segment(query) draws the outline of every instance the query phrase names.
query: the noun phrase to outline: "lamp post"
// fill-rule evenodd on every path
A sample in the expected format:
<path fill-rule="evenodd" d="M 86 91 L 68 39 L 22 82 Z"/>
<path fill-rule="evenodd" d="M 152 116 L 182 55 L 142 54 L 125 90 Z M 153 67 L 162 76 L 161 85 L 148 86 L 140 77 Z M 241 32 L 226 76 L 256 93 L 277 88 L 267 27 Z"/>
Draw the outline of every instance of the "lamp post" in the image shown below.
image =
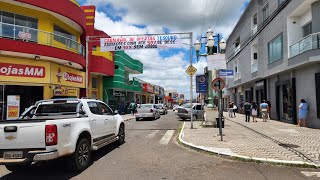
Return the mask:
<path fill-rule="evenodd" d="M 206 34 L 206 38 L 201 36 L 200 41 L 198 40 L 195 42 L 194 47 L 196 51 L 197 61 L 198 61 L 199 56 L 209 56 L 214 55 L 215 51 L 215 47 L 214 45 L 215 43 L 214 38 L 217 38 L 217 44 L 216 53 L 220 53 L 221 50 L 225 51 L 226 45 L 225 41 L 223 38 L 220 42 L 220 34 L 214 35 L 214 34 L 210 26 Z M 222 140 L 222 90 L 218 90 L 217 93 L 219 100 L 218 106 L 219 112 L 218 110 L 219 116 L 219 122 L 220 126 L 219 129 L 219 133 L 221 137 L 221 142 Z M 210 108 L 214 108 L 213 103 L 214 105 L 213 98 L 213 89 L 209 85 L 208 92 L 208 97 L 209 103 L 207 107 Z M 205 43 L 200 43 L 201 39 L 206 39 L 207 54 L 200 54 L 201 45 Z M 213 78 L 213 74 L 212 69 L 208 71 L 209 76 L 208 80 L 210 84 L 211 83 Z M 214 73 L 215 77 L 218 77 L 218 69 L 216 68 Z"/>

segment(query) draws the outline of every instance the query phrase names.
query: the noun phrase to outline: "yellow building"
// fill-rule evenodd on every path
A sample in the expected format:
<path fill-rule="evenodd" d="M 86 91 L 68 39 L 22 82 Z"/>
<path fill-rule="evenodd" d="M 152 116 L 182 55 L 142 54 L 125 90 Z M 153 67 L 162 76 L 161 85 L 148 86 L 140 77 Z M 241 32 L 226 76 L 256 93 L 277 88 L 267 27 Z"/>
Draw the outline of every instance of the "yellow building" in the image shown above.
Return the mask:
<path fill-rule="evenodd" d="M 0 2 L 0 119 L 8 119 L 8 104 L 13 95 L 18 103 L 18 113 L 14 113 L 14 116 L 18 116 L 29 106 L 37 100 L 61 97 L 80 97 L 80 93 L 85 89 L 85 67 L 86 63 L 85 58 L 85 53 L 82 40 L 85 40 L 84 33 L 86 26 L 86 19 L 83 11 L 75 0 L 35 1 L 37 0 L 17 0 L 11 1 Z"/>

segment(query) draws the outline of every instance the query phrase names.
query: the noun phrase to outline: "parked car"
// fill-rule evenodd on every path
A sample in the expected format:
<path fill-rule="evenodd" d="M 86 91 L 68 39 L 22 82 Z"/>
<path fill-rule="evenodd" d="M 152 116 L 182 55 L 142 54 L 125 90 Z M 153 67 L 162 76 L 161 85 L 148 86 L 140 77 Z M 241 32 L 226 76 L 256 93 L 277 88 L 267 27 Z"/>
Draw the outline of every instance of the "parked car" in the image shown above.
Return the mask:
<path fill-rule="evenodd" d="M 177 108 L 180 106 L 178 105 L 174 105 L 173 107 L 173 111 L 177 111 Z"/>
<path fill-rule="evenodd" d="M 13 171 L 19 171 L 31 165 L 31 163 L 41 161 L 46 161 L 63 157 L 68 159 L 68 164 L 72 170 L 81 171 L 85 169 L 89 166 L 91 158 L 91 152 L 116 141 L 120 144 L 123 144 L 125 140 L 125 128 L 123 119 L 116 111 L 112 111 L 108 105 L 101 101 L 93 99 L 53 99 L 51 100 L 45 100 L 35 104 L 36 108 L 29 107 L 31 111 L 28 119 L 8 120 L 0 122 L 0 135 L 1 139 L 0 144 L 0 153 L 1 151 L 0 165 L 5 165 L 8 170 Z"/>
<path fill-rule="evenodd" d="M 187 119 L 191 119 L 191 105 L 192 104 L 188 103 L 182 106 L 178 107 L 178 111 L 177 115 L 182 119 L 184 120 Z M 204 111 L 202 106 L 201 103 L 193 103 L 193 108 L 192 106 L 193 112 L 193 120 L 202 119 L 203 117 Z"/>
<path fill-rule="evenodd" d="M 141 119 L 151 118 L 155 120 L 159 118 L 160 118 L 160 112 L 157 106 L 158 105 L 152 104 L 140 104 L 142 105 L 138 106 L 137 111 L 135 115 L 136 121 L 137 121 Z"/>
<path fill-rule="evenodd" d="M 162 104 L 158 104 L 156 105 L 159 110 L 160 114 L 163 115 L 167 114 L 168 112 L 167 105 Z"/>

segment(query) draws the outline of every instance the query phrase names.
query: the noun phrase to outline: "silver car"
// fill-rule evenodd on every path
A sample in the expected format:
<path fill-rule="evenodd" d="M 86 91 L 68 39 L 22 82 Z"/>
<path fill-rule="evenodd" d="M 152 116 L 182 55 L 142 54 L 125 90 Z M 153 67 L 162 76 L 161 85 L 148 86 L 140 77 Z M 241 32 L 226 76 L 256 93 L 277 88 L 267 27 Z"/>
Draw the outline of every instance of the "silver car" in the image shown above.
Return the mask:
<path fill-rule="evenodd" d="M 182 119 L 184 120 L 187 119 L 191 119 L 191 105 L 192 104 L 188 103 L 182 106 L 178 107 L 178 111 L 177 115 Z M 193 103 L 193 120 L 202 119 L 204 114 L 203 105 L 202 107 L 201 103 Z"/>
<path fill-rule="evenodd" d="M 157 105 L 153 104 L 142 104 L 138 106 L 137 111 L 135 115 L 136 121 L 137 121 L 141 119 L 151 118 L 155 120 L 159 118 L 160 118 L 160 112 L 158 108 L 157 109 Z"/>
<path fill-rule="evenodd" d="M 168 113 L 167 106 L 163 104 L 156 104 L 156 105 L 159 110 L 161 115 L 164 115 Z"/>

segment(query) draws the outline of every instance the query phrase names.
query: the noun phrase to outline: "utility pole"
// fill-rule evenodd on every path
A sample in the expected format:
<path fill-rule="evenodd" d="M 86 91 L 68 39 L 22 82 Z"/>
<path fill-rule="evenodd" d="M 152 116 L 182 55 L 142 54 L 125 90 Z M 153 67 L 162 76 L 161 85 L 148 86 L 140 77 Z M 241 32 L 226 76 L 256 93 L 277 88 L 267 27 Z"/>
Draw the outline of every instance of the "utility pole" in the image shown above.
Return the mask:
<path fill-rule="evenodd" d="M 193 101 L 192 103 L 193 97 L 193 75 L 190 75 L 190 93 L 191 109 L 191 113 L 190 111 L 191 117 L 191 129 L 193 129 Z M 194 33 L 190 32 L 190 66 L 192 66 L 192 51 L 193 41 L 192 43 L 193 34 Z"/>

